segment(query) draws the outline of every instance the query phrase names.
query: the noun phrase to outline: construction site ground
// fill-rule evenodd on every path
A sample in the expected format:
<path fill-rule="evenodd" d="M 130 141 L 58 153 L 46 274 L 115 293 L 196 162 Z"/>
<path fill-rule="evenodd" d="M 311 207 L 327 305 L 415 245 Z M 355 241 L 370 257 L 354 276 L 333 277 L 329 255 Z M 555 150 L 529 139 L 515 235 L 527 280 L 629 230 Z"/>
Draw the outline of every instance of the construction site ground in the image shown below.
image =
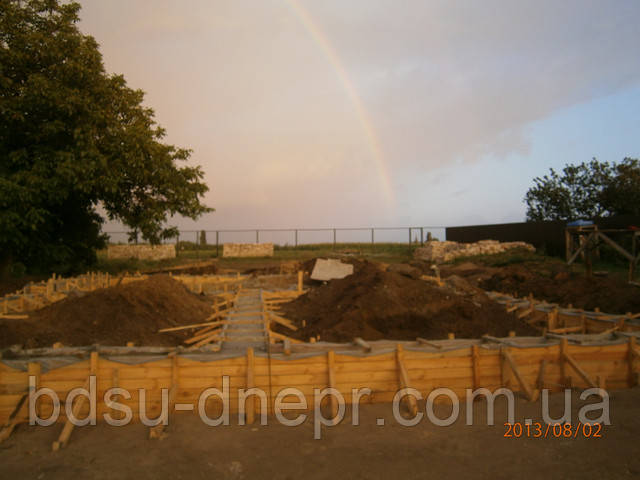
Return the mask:
<path fill-rule="evenodd" d="M 342 260 L 354 263 L 356 273 L 344 279 L 316 283 L 308 278 L 315 260 L 276 262 L 266 259 L 249 260 L 241 271 L 248 276 L 243 288 L 271 290 L 295 289 L 297 269 L 306 270 L 305 285 L 308 293 L 289 303 L 280 304 L 279 313 L 296 324 L 299 330 L 293 332 L 277 326 L 276 331 L 307 342 L 312 336 L 330 342 L 350 342 L 356 336 L 369 340 L 413 340 L 417 337 L 441 339 L 452 333 L 458 338 L 478 338 L 485 334 L 504 338 L 510 331 L 520 335 L 538 335 L 538 331 L 487 297 L 484 291 L 498 291 L 522 297 L 532 294 L 536 299 L 578 308 L 621 314 L 640 312 L 640 287 L 628 283 L 619 274 L 586 278 L 582 272 L 568 269 L 561 260 L 535 255 L 517 254 L 482 257 L 440 266 L 442 285 L 421 279 L 425 274 L 434 279 L 435 272 L 428 263 L 412 261 L 402 264 L 391 264 L 343 256 Z M 157 333 L 160 329 L 202 322 L 211 312 L 212 297 L 193 293 L 166 274 L 158 273 L 143 281 L 74 295 L 30 313 L 28 320 L 0 320 L 0 348 L 20 344 L 25 348 L 49 347 L 58 341 L 66 346 L 101 345 L 173 346 L 181 344 L 191 333 L 187 331 Z M 179 273 L 206 274 L 208 270 L 231 273 L 231 269 L 221 269 L 213 263 L 179 269 Z"/>
<path fill-rule="evenodd" d="M 342 424 L 322 428 L 322 440 L 313 440 L 313 415 L 298 428 L 286 427 L 269 417 L 269 425 L 240 426 L 234 413 L 229 426 L 209 427 L 193 414 L 175 414 L 161 439 L 149 440 L 149 428 L 137 423 L 121 428 L 104 425 L 76 428 L 69 446 L 54 453 L 50 450 L 61 429 L 20 425 L 9 439 L 0 444 L 0 478 L 140 478 L 325 478 L 339 475 L 346 478 L 443 478 L 631 478 L 640 476 L 637 440 L 640 430 L 640 388 L 610 391 L 611 425 L 603 427 L 600 438 L 530 438 L 505 438 L 506 407 L 501 398 L 496 401 L 495 426 L 487 426 L 485 401 L 474 403 L 474 425 L 467 427 L 463 402 L 457 422 L 448 427 L 437 427 L 426 418 L 416 427 L 402 427 L 393 417 L 390 403 L 361 405 L 359 426 L 351 425 L 350 406 Z M 538 300 L 611 313 L 640 312 L 640 288 L 627 283 L 621 270 L 587 279 L 579 267 L 567 268 L 562 260 L 534 255 L 513 254 L 462 260 L 433 269 L 430 265 L 408 259 L 393 263 L 343 255 L 337 257 L 355 264 L 355 274 L 339 281 L 315 282 L 304 276 L 305 295 L 276 307 L 277 313 L 297 325 L 296 331 L 276 326 L 275 331 L 305 341 L 318 337 L 321 341 L 352 342 L 355 337 L 373 340 L 443 339 L 453 332 L 456 338 L 505 337 L 512 331 L 519 336 L 540 335 L 539 331 L 486 295 L 486 291 L 500 291 L 520 297 L 532 295 Z M 215 296 L 195 293 L 167 274 L 171 270 L 155 266 L 148 279 L 76 294 L 29 313 L 29 318 L 0 320 L 0 348 L 19 345 L 25 348 L 50 347 L 57 341 L 67 346 L 106 345 L 177 346 L 194 333 L 192 329 L 161 333 L 157 330 L 197 323 L 210 316 Z M 232 265 L 210 260 L 180 266 L 179 272 L 194 275 L 244 273 L 243 294 L 235 309 L 255 314 L 263 291 L 296 290 L 298 269 L 311 272 L 312 258 L 296 260 L 256 259 Z M 540 400 L 531 402 L 518 395 L 515 421 L 523 423 L 528 419 L 543 423 Z M 563 415 L 564 396 L 551 394 L 551 414 L 555 419 Z M 575 420 L 580 404 L 578 388 L 574 390 L 572 409 Z M 449 415 L 449 407 L 436 404 L 435 410 L 440 419 Z M 242 336 L 248 333 L 239 330 L 252 328 L 248 319 L 232 333 Z"/>
<path fill-rule="evenodd" d="M 208 427 L 192 414 L 179 414 L 168 428 L 163 440 L 148 440 L 148 427 L 138 424 L 118 428 L 103 425 L 76 428 L 72 443 L 62 451 L 50 452 L 50 445 L 60 431 L 56 428 L 21 426 L 13 436 L 0 446 L 0 478 L 58 479 L 79 478 L 93 479 L 134 478 L 145 479 L 250 478 L 295 479 L 353 478 L 358 479 L 387 478 L 541 479 L 556 478 L 569 479 L 638 478 L 640 474 L 640 458 L 637 454 L 637 439 L 640 434 L 640 389 L 614 392 L 611 397 L 612 426 L 603 428 L 600 438 L 504 438 L 505 404 L 497 399 L 495 426 L 487 426 L 485 402 L 475 402 L 474 426 L 466 426 L 464 414 L 450 427 L 437 427 L 425 419 L 415 427 L 404 427 L 395 422 L 389 405 L 362 405 L 359 426 L 351 425 L 349 413 L 340 425 L 323 429 L 321 440 L 313 440 L 313 425 L 310 419 L 298 427 L 287 427 L 270 421 L 269 425 L 238 426 L 235 416 L 229 426 Z M 518 400 L 516 411 L 516 422 L 528 418 L 540 423 L 540 401 L 532 403 Z M 564 404 L 563 395 L 553 394 L 550 411 L 555 417 L 561 417 Z M 448 407 L 436 405 L 435 413 L 444 419 L 449 413 Z M 575 394 L 572 410 L 576 414 L 580 403 Z M 379 418 L 386 420 L 384 426 L 376 425 Z"/>

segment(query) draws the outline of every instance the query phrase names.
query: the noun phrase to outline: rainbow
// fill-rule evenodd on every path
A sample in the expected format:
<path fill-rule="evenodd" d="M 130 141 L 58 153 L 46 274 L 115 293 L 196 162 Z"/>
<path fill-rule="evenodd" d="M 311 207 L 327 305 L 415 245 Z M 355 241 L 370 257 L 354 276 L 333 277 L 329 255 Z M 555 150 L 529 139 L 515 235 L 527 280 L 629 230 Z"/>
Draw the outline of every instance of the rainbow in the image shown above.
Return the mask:
<path fill-rule="evenodd" d="M 385 199 L 390 203 L 395 202 L 391 180 L 385 161 L 383 151 L 363 102 L 335 50 L 326 36 L 319 28 L 305 8 L 301 6 L 297 0 L 286 0 L 311 37 L 316 43 L 335 71 L 347 95 L 355 110 L 373 157 Z"/>

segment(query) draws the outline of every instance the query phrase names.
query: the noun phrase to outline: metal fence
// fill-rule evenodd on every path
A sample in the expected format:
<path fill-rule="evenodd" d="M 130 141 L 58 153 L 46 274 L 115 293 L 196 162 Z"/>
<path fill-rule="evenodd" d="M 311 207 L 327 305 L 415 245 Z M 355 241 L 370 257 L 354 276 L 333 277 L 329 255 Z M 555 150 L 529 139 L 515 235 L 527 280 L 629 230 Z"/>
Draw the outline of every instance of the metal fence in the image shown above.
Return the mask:
<path fill-rule="evenodd" d="M 166 241 L 166 243 L 176 243 L 181 245 L 181 249 L 218 249 L 224 243 L 254 243 L 269 242 L 281 247 L 301 247 L 305 245 L 322 244 L 357 243 L 361 244 L 392 243 L 418 244 L 423 245 L 428 238 L 437 238 L 444 241 L 446 226 L 415 226 L 413 227 L 363 227 L 343 228 L 298 228 L 276 229 L 271 228 L 180 230 L 178 237 Z M 109 231 L 104 233 L 109 237 L 109 244 L 128 243 L 128 231 Z"/>

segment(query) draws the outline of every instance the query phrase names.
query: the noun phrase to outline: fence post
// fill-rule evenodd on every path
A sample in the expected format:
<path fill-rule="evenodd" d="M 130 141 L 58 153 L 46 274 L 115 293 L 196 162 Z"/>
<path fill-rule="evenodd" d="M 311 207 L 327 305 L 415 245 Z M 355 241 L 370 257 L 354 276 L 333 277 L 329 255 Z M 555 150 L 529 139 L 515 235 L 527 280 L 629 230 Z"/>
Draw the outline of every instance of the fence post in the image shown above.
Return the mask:
<path fill-rule="evenodd" d="M 421 240 L 420 241 L 421 246 L 424 246 L 424 234 L 423 227 L 420 227 Z"/>
<path fill-rule="evenodd" d="M 219 257 L 219 231 L 216 231 L 216 257 Z"/>
<path fill-rule="evenodd" d="M 298 229 L 294 230 L 295 234 L 295 246 L 297 249 L 298 243 L 298 230 L 296 230 Z"/>
<path fill-rule="evenodd" d="M 372 246 L 375 242 L 374 235 L 374 228 L 371 228 L 371 240 Z"/>
<path fill-rule="evenodd" d="M 176 239 L 176 258 L 179 254 L 179 249 L 180 237 L 180 233 L 179 230 Z"/>
<path fill-rule="evenodd" d="M 333 232 L 333 246 L 335 250 L 336 244 L 336 230 L 334 227 Z"/>
<path fill-rule="evenodd" d="M 259 230 L 256 230 L 256 244 L 260 243 L 259 242 Z"/>
<path fill-rule="evenodd" d="M 413 244 L 412 243 L 411 235 L 412 231 L 412 228 L 410 227 L 408 228 L 409 238 L 409 245 Z"/>
<path fill-rule="evenodd" d="M 196 258 L 199 258 L 199 243 L 198 245 L 199 239 L 198 232 L 196 229 L 195 234 L 195 244 L 196 254 Z"/>

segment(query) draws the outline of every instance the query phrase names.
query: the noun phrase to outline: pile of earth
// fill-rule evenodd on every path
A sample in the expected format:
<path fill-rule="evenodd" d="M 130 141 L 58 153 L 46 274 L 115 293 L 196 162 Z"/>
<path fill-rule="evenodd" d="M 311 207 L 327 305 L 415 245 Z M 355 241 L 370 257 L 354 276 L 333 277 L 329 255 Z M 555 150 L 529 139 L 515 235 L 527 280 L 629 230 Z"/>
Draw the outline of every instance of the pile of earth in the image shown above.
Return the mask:
<path fill-rule="evenodd" d="M 460 276 L 474 285 L 489 291 L 496 291 L 522 297 L 532 294 L 537 299 L 566 306 L 570 304 L 577 308 L 593 310 L 597 307 L 604 312 L 622 314 L 629 312 L 640 313 L 640 288 L 626 282 L 626 273 L 620 272 L 602 276 L 593 275 L 590 279 L 582 273 L 569 271 L 565 263 L 560 261 L 547 261 L 543 262 L 529 262 L 499 267 L 485 266 L 477 263 L 467 262 L 451 265 L 440 266 L 441 275 L 445 278 L 451 275 Z"/>
<path fill-rule="evenodd" d="M 147 279 L 87 293 L 76 292 L 64 299 L 32 313 L 25 320 L 7 319 L 0 320 L 0 348 L 19 344 L 25 348 L 50 347 L 58 341 L 67 346 L 79 346 L 97 344 L 108 346 L 122 346 L 131 341 L 137 346 L 171 346 L 180 344 L 192 334 L 190 330 L 167 333 L 157 333 L 159 329 L 202 322 L 211 314 L 211 302 L 204 297 L 192 293 L 181 283 L 164 274 L 151 276 Z"/>
<path fill-rule="evenodd" d="M 487 333 L 496 336 L 507 336 L 509 331 L 514 331 L 519 335 L 537 335 L 537 330 L 510 314 L 506 313 L 504 308 L 493 302 L 479 289 L 472 286 L 460 277 L 452 278 L 443 286 L 390 271 L 383 271 L 379 265 L 365 261 L 354 261 L 355 273 L 341 280 L 334 280 L 311 289 L 308 293 L 291 302 L 282 305 L 282 316 L 294 321 L 300 328 L 296 331 L 279 330 L 286 334 L 304 340 L 319 335 L 321 340 L 340 342 L 351 341 L 358 336 L 368 340 L 387 339 L 413 340 L 417 337 L 436 339 L 446 338 L 448 333 L 454 333 L 457 338 L 477 338 Z"/>
<path fill-rule="evenodd" d="M 622 314 L 629 312 L 635 313 L 640 312 L 640 288 L 631 284 L 620 278 L 593 276 L 589 278 L 582 273 L 571 273 L 566 271 L 554 272 L 536 272 L 520 266 L 511 266 L 494 273 L 488 278 L 480 280 L 477 285 L 484 289 L 524 296 L 531 294 L 536 298 L 565 306 L 571 304 L 575 307 L 590 310 L 597 308 L 604 312 Z"/>

